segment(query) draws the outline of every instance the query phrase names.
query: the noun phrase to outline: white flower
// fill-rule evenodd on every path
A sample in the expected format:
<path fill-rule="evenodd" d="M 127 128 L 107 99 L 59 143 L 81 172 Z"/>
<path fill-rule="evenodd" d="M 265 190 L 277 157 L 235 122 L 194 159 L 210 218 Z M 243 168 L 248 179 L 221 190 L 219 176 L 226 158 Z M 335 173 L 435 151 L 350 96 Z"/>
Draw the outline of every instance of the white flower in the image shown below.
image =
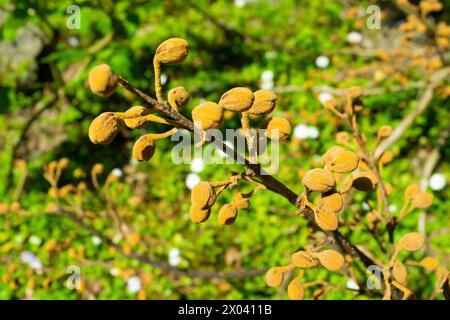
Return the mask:
<path fill-rule="evenodd" d="M 95 236 L 93 236 L 92 239 L 92 243 L 95 245 L 100 245 L 102 241 L 99 237 Z"/>
<path fill-rule="evenodd" d="M 22 262 L 27 264 L 33 269 L 37 270 L 41 270 L 43 267 L 41 260 L 32 252 L 28 251 L 23 251 L 25 252 L 22 252 L 20 257 Z"/>
<path fill-rule="evenodd" d="M 34 245 L 39 246 L 42 242 L 41 238 L 38 237 L 34 235 L 32 235 L 29 239 L 29 243 L 33 244 Z"/>
<path fill-rule="evenodd" d="M 181 251 L 177 248 L 171 248 L 169 252 L 168 259 L 170 265 L 174 267 L 178 266 L 180 264 L 181 260 Z"/>
<path fill-rule="evenodd" d="M 325 68 L 329 66 L 330 60 L 327 56 L 325 56 L 321 55 L 316 58 L 315 63 L 318 68 Z"/>
<path fill-rule="evenodd" d="M 431 189 L 435 191 L 439 191 L 443 189 L 446 185 L 446 180 L 445 176 L 441 173 L 436 173 L 432 175 L 429 180 L 429 185 Z"/>
<path fill-rule="evenodd" d="M 360 288 L 357 283 L 352 280 L 353 279 L 348 279 L 347 282 L 347 288 L 353 290 L 359 290 Z"/>
<path fill-rule="evenodd" d="M 319 94 L 318 98 L 321 103 L 324 104 L 328 101 L 332 100 L 334 99 L 332 95 L 330 93 L 326 92 L 323 92 Z"/>
<path fill-rule="evenodd" d="M 161 85 L 165 85 L 166 84 L 168 80 L 168 76 L 166 74 L 162 73 L 160 77 Z"/>
<path fill-rule="evenodd" d="M 191 173 L 186 176 L 186 178 L 185 183 L 188 189 L 192 190 L 196 184 L 197 185 L 201 180 L 201 179 L 199 175 L 195 173 Z"/>
<path fill-rule="evenodd" d="M 390 212 L 396 212 L 397 210 L 397 206 L 394 204 L 392 204 L 388 206 L 389 213 Z"/>
<path fill-rule="evenodd" d="M 197 173 L 201 172 L 204 168 L 204 162 L 202 158 L 201 157 L 197 157 L 193 159 L 190 165 L 191 170 L 192 172 Z"/>
<path fill-rule="evenodd" d="M 131 293 L 138 293 L 141 288 L 141 281 L 139 277 L 137 276 L 131 276 L 127 281 L 127 291 Z"/>
<path fill-rule="evenodd" d="M 357 44 L 362 42 L 362 37 L 361 33 L 355 31 L 351 31 L 347 36 L 347 41 L 352 44 Z"/>
<path fill-rule="evenodd" d="M 303 124 L 299 124 L 294 128 L 294 132 L 293 133 L 294 137 L 298 138 L 299 139 L 306 139 L 309 137 L 309 133 L 308 126 Z"/>
<path fill-rule="evenodd" d="M 111 173 L 116 176 L 118 177 L 122 177 L 123 175 L 123 171 L 119 168 L 114 168 Z"/>

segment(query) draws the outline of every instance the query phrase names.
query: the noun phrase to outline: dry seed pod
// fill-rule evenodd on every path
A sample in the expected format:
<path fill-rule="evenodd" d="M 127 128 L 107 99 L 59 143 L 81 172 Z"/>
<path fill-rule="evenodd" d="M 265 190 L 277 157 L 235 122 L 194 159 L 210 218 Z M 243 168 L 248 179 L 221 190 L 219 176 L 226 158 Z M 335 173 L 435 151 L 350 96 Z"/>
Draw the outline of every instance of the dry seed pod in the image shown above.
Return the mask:
<path fill-rule="evenodd" d="M 416 232 L 412 232 L 403 236 L 399 241 L 397 247 L 398 250 L 403 249 L 409 251 L 417 251 L 421 249 L 423 247 L 424 243 L 424 238 L 420 233 Z"/>
<path fill-rule="evenodd" d="M 192 205 L 190 208 L 190 212 L 189 212 L 191 220 L 196 223 L 201 223 L 206 221 L 207 220 L 208 220 L 210 213 L 210 208 L 203 210 L 196 207 Z"/>
<path fill-rule="evenodd" d="M 406 268 L 400 261 L 396 260 L 393 267 L 392 272 L 393 277 L 401 284 L 403 284 L 403 285 L 407 283 L 407 270 Z"/>
<path fill-rule="evenodd" d="M 170 38 L 161 43 L 158 47 L 156 51 L 155 57 L 160 63 L 169 64 L 177 64 L 183 62 L 186 58 L 188 54 L 189 50 L 189 46 L 187 41 L 183 39 L 179 38 Z"/>
<path fill-rule="evenodd" d="M 105 145 L 110 143 L 114 139 L 117 134 L 119 129 L 118 122 L 117 118 L 113 112 L 104 112 L 95 118 L 90 125 L 88 134 L 91 141 L 95 144 L 100 144 Z"/>
<path fill-rule="evenodd" d="M 342 208 L 343 204 L 343 200 L 340 194 L 334 190 L 331 190 L 331 191 L 321 194 L 322 206 L 336 213 L 340 211 Z"/>
<path fill-rule="evenodd" d="M 337 154 L 346 150 L 342 147 L 338 146 L 333 146 L 327 150 L 324 155 L 323 155 L 321 160 L 323 165 L 324 165 L 330 162 L 331 159 Z"/>
<path fill-rule="evenodd" d="M 243 196 L 241 193 L 237 193 L 234 197 L 233 202 L 237 209 L 241 210 L 245 210 L 249 208 L 250 204 L 249 199 Z"/>
<path fill-rule="evenodd" d="M 138 161 L 147 161 L 151 159 L 154 154 L 156 147 L 154 139 L 151 138 L 149 133 L 140 137 L 135 143 L 132 150 L 133 158 Z"/>
<path fill-rule="evenodd" d="M 324 193 L 332 190 L 335 186 L 335 179 L 332 173 L 326 169 L 316 168 L 308 171 L 305 175 L 302 180 L 302 182 L 307 189 L 316 192 Z"/>
<path fill-rule="evenodd" d="M 291 256 L 292 263 L 297 267 L 302 268 L 310 268 L 315 267 L 318 263 L 318 261 L 309 253 L 305 251 L 302 250 L 295 253 Z"/>
<path fill-rule="evenodd" d="M 268 138 L 276 140 L 283 141 L 287 139 L 291 132 L 291 126 L 289 122 L 289 121 L 284 118 L 278 117 L 273 117 L 269 122 L 267 126 L 265 134 Z"/>
<path fill-rule="evenodd" d="M 377 182 L 376 178 L 374 174 L 370 172 L 361 172 L 352 176 L 352 186 L 356 189 L 361 191 L 368 192 L 373 190 Z"/>
<path fill-rule="evenodd" d="M 421 192 L 414 196 L 412 204 L 413 207 L 418 208 L 424 209 L 428 207 L 432 204 L 433 199 L 433 195 L 431 193 L 427 192 Z"/>
<path fill-rule="evenodd" d="M 115 90 L 117 86 L 117 76 L 113 72 L 109 65 L 105 64 L 102 64 L 95 67 L 89 72 L 88 79 L 89 85 L 92 92 L 98 95 L 106 97 L 111 95 Z"/>
<path fill-rule="evenodd" d="M 237 216 L 238 211 L 236 207 L 232 204 L 225 204 L 220 208 L 218 216 L 219 224 L 224 225 L 232 224 L 235 220 Z"/>
<path fill-rule="evenodd" d="M 411 199 L 417 195 L 420 191 L 420 186 L 416 183 L 415 183 L 408 185 L 408 186 L 405 191 L 405 197 L 407 200 Z"/>
<path fill-rule="evenodd" d="M 192 205 L 200 209 L 205 209 L 209 208 L 215 203 L 216 199 L 216 195 L 210 183 L 206 181 L 202 181 L 195 185 L 191 192 L 191 199 Z"/>
<path fill-rule="evenodd" d="M 128 119 L 124 119 L 124 121 L 127 127 L 131 129 L 136 129 L 144 127 L 147 122 L 145 118 L 143 116 L 146 114 L 147 110 L 145 107 L 141 106 L 133 106 L 125 112 L 125 118 L 129 118 Z"/>
<path fill-rule="evenodd" d="M 204 102 L 196 106 L 192 111 L 192 117 L 194 121 L 195 126 L 200 129 L 205 130 L 213 128 L 219 128 L 222 122 L 222 108 L 217 104 L 213 102 Z"/>
<path fill-rule="evenodd" d="M 326 268 L 331 271 L 336 271 L 340 270 L 343 266 L 345 262 L 344 258 L 339 252 L 332 250 L 325 250 L 320 252 L 317 256 L 321 264 Z"/>
<path fill-rule="evenodd" d="M 320 207 L 314 209 L 314 218 L 316 223 L 322 230 L 327 231 L 333 231 L 337 229 L 338 227 L 338 219 L 335 213 L 325 208 L 320 208 Z"/>
<path fill-rule="evenodd" d="M 295 277 L 289 284 L 287 290 L 288 298 L 291 300 L 303 300 L 304 298 L 304 289 L 303 285 L 299 283 L 299 281 L 298 277 Z"/>
<path fill-rule="evenodd" d="M 379 162 L 382 164 L 386 164 L 392 162 L 394 156 L 392 151 L 389 150 L 382 154 L 382 156 L 380 158 Z"/>
<path fill-rule="evenodd" d="M 280 286 L 281 283 L 283 279 L 283 276 L 284 268 L 280 267 L 273 267 L 267 271 L 265 275 L 265 280 L 267 285 L 274 288 Z"/>
<path fill-rule="evenodd" d="M 359 161 L 359 157 L 355 152 L 347 150 L 342 151 L 333 153 L 328 159 L 328 162 L 325 164 L 332 170 L 339 173 L 349 173 L 353 171 L 358 167 Z"/>
<path fill-rule="evenodd" d="M 218 104 L 223 108 L 230 111 L 237 112 L 243 112 L 248 110 L 252 105 L 255 97 L 252 91 L 247 88 L 241 87 L 237 87 L 230 90 L 223 94 Z"/>
<path fill-rule="evenodd" d="M 378 131 L 378 136 L 381 140 L 382 139 L 389 137 L 392 133 L 392 127 L 388 125 L 384 125 L 380 127 Z"/>
<path fill-rule="evenodd" d="M 254 93 L 254 99 L 253 104 L 249 110 L 248 111 L 250 114 L 255 115 L 266 115 L 270 113 L 274 110 L 277 98 L 276 94 L 269 90 L 259 90 L 255 92 Z"/>
<path fill-rule="evenodd" d="M 173 102 L 177 107 L 177 109 L 181 108 L 186 105 L 189 101 L 190 99 L 190 95 L 184 87 L 177 87 L 169 90 L 168 95 L 168 100 L 171 104 L 173 100 Z"/>
<path fill-rule="evenodd" d="M 429 272 L 436 270 L 439 265 L 439 261 L 434 257 L 426 257 L 420 261 L 419 264 L 422 267 Z"/>

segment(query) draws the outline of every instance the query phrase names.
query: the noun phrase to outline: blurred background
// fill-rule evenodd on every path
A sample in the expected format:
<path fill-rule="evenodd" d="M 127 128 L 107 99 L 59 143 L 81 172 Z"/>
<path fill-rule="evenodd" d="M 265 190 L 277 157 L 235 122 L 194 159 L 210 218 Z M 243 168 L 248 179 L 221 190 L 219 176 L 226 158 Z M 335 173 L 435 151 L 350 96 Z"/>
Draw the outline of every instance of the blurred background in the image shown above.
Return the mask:
<path fill-rule="evenodd" d="M 92 94 L 87 84 L 88 71 L 96 64 L 106 63 L 136 87 L 154 96 L 152 59 L 158 44 L 169 37 L 182 37 L 190 43 L 190 53 L 184 64 L 162 67 L 164 90 L 183 85 L 191 94 L 191 103 L 181 112 L 189 117 L 193 107 L 204 100 L 218 101 L 224 92 L 235 86 L 273 90 L 278 96 L 276 115 L 289 118 L 294 132 L 280 150 L 280 170 L 275 177 L 297 192 L 302 192 L 301 177 L 309 169 L 320 165 L 320 156 L 335 143 L 336 133 L 347 130 L 344 123 L 322 106 L 329 99 L 341 99 L 347 87 L 362 86 L 365 106 L 359 121 L 361 131 L 373 146 L 380 125 L 403 126 L 401 133 L 390 146 L 395 158 L 382 172 L 392 187 L 389 210 L 395 214 L 402 206 L 404 189 L 413 181 L 434 194 L 433 206 L 425 212 L 409 215 L 398 229 L 398 235 L 417 230 L 427 235 L 426 253 L 435 256 L 448 268 L 450 255 L 449 218 L 449 143 L 450 89 L 448 76 L 442 76 L 449 64 L 449 32 L 450 1 L 423 1 L 431 4 L 420 7 L 419 1 L 284 0 L 76 1 L 0 1 L 0 299 L 262 299 L 285 298 L 285 291 L 266 287 L 263 274 L 271 266 L 287 264 L 291 254 L 304 246 L 313 234 L 305 219 L 299 218 L 286 200 L 267 191 L 261 191 L 252 198 L 250 209 L 242 213 L 232 226 L 221 227 L 215 217 L 200 225 L 192 223 L 189 218 L 190 190 L 199 180 L 224 180 L 239 165 L 206 165 L 198 158 L 190 164 L 174 165 L 171 160 L 171 149 L 176 144 L 169 139 L 159 142 L 155 156 L 147 164 L 131 161 L 132 143 L 146 131 L 163 132 L 164 126 L 131 131 L 123 129 L 110 146 L 92 145 L 87 134 L 89 124 L 100 112 L 124 110 L 144 103 L 120 88 L 107 100 Z M 332 283 L 326 292 L 311 290 L 305 295 L 309 299 L 334 299 L 373 298 L 360 291 L 352 277 L 344 273 L 329 273 L 323 268 L 309 271 L 305 276 L 309 280 L 323 279 Z M 67 189 L 61 198 L 75 211 L 82 206 L 83 214 L 75 221 L 53 212 L 54 195 L 43 175 L 44 166 L 58 159 L 69 159 L 59 179 L 59 186 Z M 411 267 L 411 288 L 419 299 L 428 297 L 433 290 L 433 274 Z M 370 235 L 357 224 L 341 228 L 354 243 L 377 251 Z M 367 204 L 375 195 L 357 194 L 345 219 L 351 225 L 356 213 L 362 216 L 369 210 Z M 228 116 L 224 128 L 239 128 L 239 117 Z M 129 238 L 124 237 L 111 214 L 127 225 Z M 225 192 L 218 202 L 225 203 L 233 198 L 233 192 Z"/>

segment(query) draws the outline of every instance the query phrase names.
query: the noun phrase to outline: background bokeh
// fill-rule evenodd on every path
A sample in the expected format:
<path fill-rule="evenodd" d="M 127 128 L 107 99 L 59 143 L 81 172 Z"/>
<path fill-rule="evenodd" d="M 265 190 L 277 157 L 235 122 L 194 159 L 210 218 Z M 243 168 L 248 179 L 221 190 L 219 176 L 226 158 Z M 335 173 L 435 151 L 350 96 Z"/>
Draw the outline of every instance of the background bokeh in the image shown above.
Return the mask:
<path fill-rule="evenodd" d="M 0 299 L 135 299 L 224 298 L 228 299 L 285 298 L 285 291 L 268 288 L 261 273 L 273 266 L 287 264 L 291 254 L 304 246 L 312 235 L 306 220 L 296 216 L 287 200 L 267 191 L 261 191 L 252 198 L 250 210 L 242 212 L 234 225 L 221 227 L 215 217 L 200 226 L 189 220 L 190 195 L 189 184 L 197 180 L 223 180 L 240 167 L 236 165 L 176 165 L 171 162 L 171 149 L 175 144 L 168 139 L 159 142 L 155 156 L 146 164 L 131 161 L 132 144 L 144 131 L 161 132 L 164 126 L 121 132 L 110 146 L 92 145 L 86 133 L 93 118 L 103 111 L 123 111 L 142 102 L 121 89 L 105 100 L 92 94 L 87 84 L 87 74 L 94 65 L 106 63 L 136 87 L 154 96 L 152 59 L 158 43 L 175 35 L 189 41 L 191 53 L 183 64 L 163 67 L 164 89 L 183 85 L 191 94 L 191 103 L 181 112 L 189 117 L 193 106 L 204 100 L 218 101 L 223 92 L 235 86 L 272 89 L 279 95 L 275 115 L 288 117 L 294 129 L 293 136 L 281 147 L 281 163 L 277 178 L 297 192 L 302 192 L 300 180 L 305 171 L 319 165 L 321 155 L 335 143 L 335 135 L 347 127 L 323 107 L 322 102 L 332 96 L 340 99 L 343 88 L 359 85 L 367 90 L 363 98 L 365 106 L 360 118 L 360 129 L 372 144 L 379 126 L 388 124 L 394 127 L 414 109 L 432 75 L 448 65 L 448 48 L 437 58 L 426 36 L 414 43 L 401 42 L 406 14 L 391 1 L 224 0 L 122 1 L 77 1 L 81 11 L 81 28 L 72 30 L 67 27 L 69 1 L 0 1 Z M 405 187 L 412 182 L 436 182 L 427 189 L 434 194 L 433 206 L 424 213 L 411 214 L 397 229 L 396 235 L 420 229 L 427 235 L 426 253 L 435 256 L 448 268 L 450 248 L 449 225 L 449 163 L 450 147 L 446 139 L 450 124 L 449 84 L 447 78 L 435 91 L 430 103 L 392 147 L 395 158 L 384 170 L 384 177 L 394 188 L 389 198 L 393 214 L 401 208 Z M 108 215 L 103 193 L 109 195 L 116 211 L 140 237 L 125 249 L 152 257 L 176 269 L 235 273 L 253 271 L 259 275 L 227 278 L 220 275 L 205 278 L 164 271 L 150 263 L 121 254 L 107 243 L 63 216 L 51 213 L 52 196 L 43 174 L 45 164 L 62 158 L 71 160 L 60 178 L 60 185 L 88 183 L 82 199 L 88 223 L 123 246 L 124 242 Z M 333 299 L 371 298 L 354 290 L 344 290 L 353 284 L 345 273 L 330 273 L 320 268 L 306 273 L 307 280 L 325 279 L 332 284 L 322 298 Z M 410 267 L 411 287 L 417 298 L 427 298 L 433 290 L 434 274 Z M 341 228 L 355 244 L 371 248 L 373 239 L 360 225 Z M 111 172 L 117 176 L 105 192 L 96 191 L 90 179 L 90 170 L 98 162 L 105 167 L 99 178 L 101 185 Z M 356 211 L 363 216 L 368 209 L 363 204 L 374 195 L 357 194 L 345 220 L 351 222 Z M 369 30 L 366 9 L 372 3 L 381 7 L 381 29 Z M 82 286 L 75 290 L 67 287 L 69 265 L 80 266 Z M 450 1 L 442 1 L 444 9 L 430 14 L 430 19 L 449 23 Z M 439 157 L 425 177 L 423 169 L 435 149 Z M 224 128 L 238 128 L 239 117 L 227 117 Z M 221 204 L 231 200 L 233 193 L 228 191 L 218 200 Z M 315 297 L 312 289 L 306 298 Z"/>

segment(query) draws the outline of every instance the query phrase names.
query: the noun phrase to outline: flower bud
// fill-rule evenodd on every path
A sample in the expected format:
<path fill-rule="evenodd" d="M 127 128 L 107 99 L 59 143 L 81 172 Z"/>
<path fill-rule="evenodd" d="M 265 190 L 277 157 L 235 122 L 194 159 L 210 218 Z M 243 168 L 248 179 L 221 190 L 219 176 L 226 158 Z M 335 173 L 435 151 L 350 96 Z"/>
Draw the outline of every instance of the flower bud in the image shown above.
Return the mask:
<path fill-rule="evenodd" d="M 182 108 L 184 106 L 188 103 L 190 99 L 190 95 L 187 90 L 183 87 L 177 87 L 169 90 L 168 95 L 168 100 L 174 102 L 178 108 Z"/>
<path fill-rule="evenodd" d="M 177 64 L 183 62 L 186 58 L 188 54 L 189 48 L 188 42 L 186 40 L 179 38 L 170 38 L 161 43 L 158 47 L 156 51 L 155 57 L 160 63 L 169 64 Z"/>
<path fill-rule="evenodd" d="M 392 272 L 393 277 L 401 284 L 405 285 L 407 281 L 407 270 L 406 268 L 400 261 L 396 260 L 393 267 Z"/>
<path fill-rule="evenodd" d="M 131 129 L 138 129 L 144 127 L 147 123 L 146 119 L 142 116 L 145 116 L 147 112 L 146 108 L 142 106 L 133 106 L 125 112 L 125 117 L 130 119 L 125 119 L 124 121 L 127 127 Z"/>
<path fill-rule="evenodd" d="M 318 263 L 318 261 L 309 253 L 305 251 L 302 250 L 295 253 L 291 256 L 291 260 L 293 264 L 297 267 L 302 268 L 310 268 L 315 267 Z"/>
<path fill-rule="evenodd" d="M 416 232 L 412 232 L 405 235 L 401 238 L 400 239 L 397 246 L 398 249 L 403 249 L 409 251 L 417 251 L 421 249 L 423 247 L 424 243 L 424 238 L 420 233 Z"/>
<path fill-rule="evenodd" d="M 359 162 L 359 158 L 355 152 L 347 150 L 342 151 L 333 153 L 327 159 L 326 165 L 332 170 L 339 173 L 348 173 L 354 171 L 358 166 Z"/>
<path fill-rule="evenodd" d="M 191 201 L 192 205 L 198 208 L 203 210 L 211 207 L 215 203 L 216 199 L 216 195 L 210 183 L 206 181 L 202 181 L 195 185 L 191 192 Z"/>
<path fill-rule="evenodd" d="M 424 209 L 428 207 L 432 204 L 433 199 L 433 195 L 431 193 L 427 192 L 421 192 L 414 196 L 412 204 L 413 207 Z"/>
<path fill-rule="evenodd" d="M 324 165 L 330 162 L 331 159 L 334 158 L 335 155 L 346 150 L 342 147 L 338 146 L 332 146 L 332 147 L 328 149 L 324 155 L 323 155 L 321 160 L 323 165 Z"/>
<path fill-rule="evenodd" d="M 277 98 L 276 94 L 269 90 L 259 90 L 255 92 L 254 93 L 254 100 L 252 105 L 248 112 L 253 115 L 266 115 L 270 113 L 274 110 Z"/>
<path fill-rule="evenodd" d="M 340 211 L 342 209 L 343 205 L 343 200 L 340 194 L 334 190 L 331 190 L 331 191 L 321 194 L 321 205 L 325 208 L 331 211 L 336 213 Z"/>
<path fill-rule="evenodd" d="M 135 143 L 133 147 L 132 153 L 134 159 L 140 162 L 143 161 L 147 161 L 151 159 L 154 154 L 156 147 L 154 139 L 151 138 L 149 134 L 140 137 Z"/>
<path fill-rule="evenodd" d="M 405 197 L 407 200 L 411 199 L 417 195 L 420 191 L 420 187 L 417 183 L 413 183 L 409 185 L 408 186 L 405 191 Z"/>
<path fill-rule="evenodd" d="M 344 257 L 338 252 L 333 250 L 324 250 L 319 253 L 317 257 L 322 265 L 327 269 L 331 271 L 337 271 L 341 269 L 344 265 L 345 261 Z"/>
<path fill-rule="evenodd" d="M 89 72 L 88 79 L 89 85 L 92 92 L 98 95 L 106 97 L 111 95 L 115 90 L 117 86 L 117 76 L 113 72 L 109 65 L 105 64 L 102 64 L 95 67 Z"/>
<path fill-rule="evenodd" d="M 335 213 L 325 208 L 315 208 L 314 211 L 314 218 L 316 223 L 322 230 L 327 231 L 333 231 L 337 229 L 338 227 L 338 219 Z"/>
<path fill-rule="evenodd" d="M 378 136 L 381 140 L 382 139 L 389 137 L 392 133 L 392 127 L 388 125 L 384 125 L 380 127 L 378 131 Z"/>
<path fill-rule="evenodd" d="M 330 171 L 326 169 L 317 168 L 308 171 L 303 178 L 302 182 L 307 189 L 316 192 L 324 193 L 332 190 L 335 186 L 335 179 L 333 175 Z"/>
<path fill-rule="evenodd" d="M 218 104 L 223 108 L 230 111 L 237 112 L 243 112 L 248 110 L 252 105 L 255 97 L 252 91 L 247 88 L 241 87 L 237 87 L 230 90 L 223 94 Z"/>
<path fill-rule="evenodd" d="M 392 162 L 394 156 L 392 151 L 389 150 L 385 152 L 381 155 L 379 162 L 382 164 L 387 164 L 391 162 Z"/>
<path fill-rule="evenodd" d="M 238 211 L 236 207 L 232 204 L 225 204 L 220 208 L 218 216 L 219 224 L 224 225 L 232 224 L 235 220 L 237 216 Z"/>
<path fill-rule="evenodd" d="M 279 287 L 283 279 L 283 276 L 284 268 L 280 267 L 273 267 L 267 271 L 265 275 L 265 279 L 266 283 L 269 287 Z"/>
<path fill-rule="evenodd" d="M 207 220 L 208 220 L 210 213 L 210 208 L 203 210 L 196 207 L 192 205 L 190 208 L 190 217 L 193 222 L 197 223 L 201 223 L 206 221 Z"/>
<path fill-rule="evenodd" d="M 284 118 L 279 117 L 275 117 L 270 120 L 270 121 L 267 126 L 267 128 L 265 134 L 268 138 L 275 140 L 283 141 L 287 139 L 291 132 L 291 126 L 289 122 L 289 121 Z"/>
<path fill-rule="evenodd" d="M 234 197 L 233 202 L 237 209 L 242 210 L 246 210 L 249 208 L 250 204 L 249 199 L 244 197 L 243 196 L 241 193 L 237 193 Z"/>
<path fill-rule="evenodd" d="M 434 257 L 426 257 L 420 261 L 419 264 L 422 267 L 429 272 L 436 270 L 439 265 L 439 261 Z"/>
<path fill-rule="evenodd" d="M 113 112 L 104 112 L 95 118 L 90 125 L 89 130 L 89 137 L 91 141 L 95 144 L 100 144 L 105 145 L 110 143 L 114 139 L 117 134 L 119 129 L 118 122 L 117 118 Z"/>
<path fill-rule="evenodd" d="M 289 284 L 287 290 L 288 298 L 291 300 L 303 300 L 304 298 L 304 289 L 303 285 L 299 283 L 299 281 L 298 277 L 295 277 Z"/>
<path fill-rule="evenodd" d="M 200 129 L 205 130 L 213 128 L 219 128 L 222 122 L 222 108 L 217 104 L 213 102 L 204 102 L 196 106 L 192 111 L 192 117 L 194 121 L 195 126 Z"/>

